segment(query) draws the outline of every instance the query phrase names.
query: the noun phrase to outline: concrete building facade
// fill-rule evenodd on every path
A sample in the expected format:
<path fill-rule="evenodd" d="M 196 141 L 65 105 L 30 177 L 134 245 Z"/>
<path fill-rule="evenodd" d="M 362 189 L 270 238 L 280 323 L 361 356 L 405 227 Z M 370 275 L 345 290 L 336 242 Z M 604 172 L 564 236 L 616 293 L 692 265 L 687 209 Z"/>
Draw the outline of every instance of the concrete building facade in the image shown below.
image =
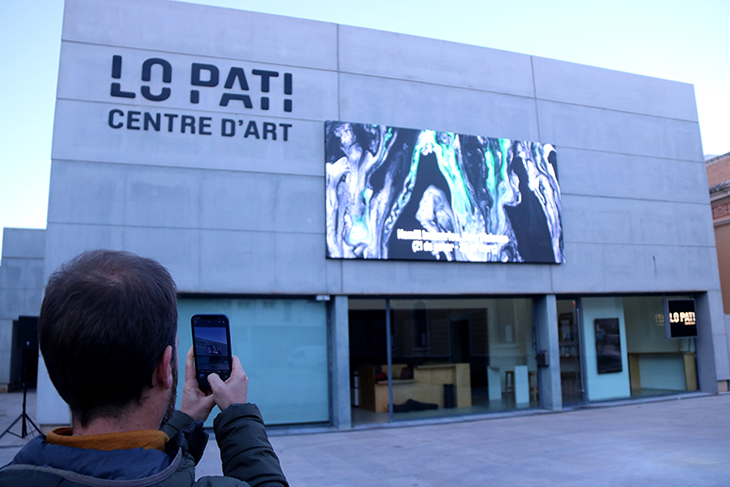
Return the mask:
<path fill-rule="evenodd" d="M 44 282 L 45 230 L 5 228 L 3 234 L 2 260 L 0 262 L 0 389 L 4 392 L 22 387 L 24 358 L 24 350 L 29 350 L 32 356 L 27 356 L 25 360 L 37 359 L 37 340 L 34 340 L 35 330 L 35 319 L 38 315 L 43 294 Z M 36 375 L 32 369 L 28 375 Z"/>
<path fill-rule="evenodd" d="M 64 262 L 88 248 L 124 249 L 157 259 L 170 269 L 181 293 L 180 348 L 190 346 L 189 316 L 197 312 L 224 312 L 231 316 L 233 344 L 251 378 L 251 396 L 273 424 L 326 423 L 341 428 L 374 421 L 410 419 L 436 414 L 467 414 L 528 407 L 559 409 L 568 403 L 635 397 L 655 391 L 728 390 L 728 343 L 694 93 L 691 85 L 491 49 L 327 23 L 166 1 L 118 1 L 66 0 L 54 132 L 44 278 Z M 553 262 L 466 262 L 327 257 L 327 121 L 346 121 L 372 135 L 381 127 L 394 128 L 396 152 L 405 129 L 433 130 L 438 140 L 459 134 L 547 144 L 557 152 L 560 241 L 565 256 Z M 668 298 L 694 299 L 698 338 L 665 340 L 663 307 Z M 63 424 L 69 417 L 40 364 L 38 422 Z M 359 194 L 373 194 L 374 183 Z M 438 410 L 417 411 L 424 404 Z"/>

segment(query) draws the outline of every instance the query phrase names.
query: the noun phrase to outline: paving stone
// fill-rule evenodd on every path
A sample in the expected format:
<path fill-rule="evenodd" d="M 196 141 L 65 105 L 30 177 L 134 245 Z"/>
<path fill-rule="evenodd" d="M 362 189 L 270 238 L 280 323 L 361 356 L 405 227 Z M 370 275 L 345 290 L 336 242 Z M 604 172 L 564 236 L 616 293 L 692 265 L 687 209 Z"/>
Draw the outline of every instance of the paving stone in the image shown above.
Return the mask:
<path fill-rule="evenodd" d="M 285 434 L 275 429 L 270 430 L 270 437 L 291 485 L 299 487 L 377 486 L 420 487 L 462 485 L 533 487 L 614 486 L 670 487 L 679 486 L 727 486 L 730 470 L 730 394 L 722 394 L 607 407 L 589 407 L 561 413 L 543 413 L 526 416 L 475 420 L 443 424 L 320 432 L 303 434 Z M 22 393 L 0 394 L 0 432 L 20 414 Z M 211 441 L 197 469 L 197 476 L 221 475 L 220 454 L 215 442 Z M 0 465 L 9 462 L 25 441 L 11 436 L 0 439 Z M 35 413 L 35 394 L 30 392 L 28 409 L 32 418 Z"/>

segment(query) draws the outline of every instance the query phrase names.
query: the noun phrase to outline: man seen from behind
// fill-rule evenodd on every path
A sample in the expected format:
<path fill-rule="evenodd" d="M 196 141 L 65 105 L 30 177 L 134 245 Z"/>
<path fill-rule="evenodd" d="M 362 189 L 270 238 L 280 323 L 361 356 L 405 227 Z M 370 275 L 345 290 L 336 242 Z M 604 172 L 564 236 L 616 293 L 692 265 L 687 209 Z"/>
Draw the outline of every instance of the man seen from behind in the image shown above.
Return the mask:
<path fill-rule="evenodd" d="M 84 253 L 58 269 L 49 279 L 42 304 L 38 327 L 40 348 L 51 380 L 71 411 L 72 426 L 53 430 L 45 437 L 39 436 L 30 441 L 0 473 L 0 486 L 113 486 L 125 487 L 232 486 L 273 487 L 288 486 L 277 457 L 267 437 L 263 421 L 257 407 L 247 402 L 248 378 L 234 355 L 230 378 L 224 382 L 214 373 L 208 377 L 212 390 L 206 394 L 198 386 L 194 371 L 192 346 L 186 355 L 185 378 L 179 411 L 175 411 L 178 362 L 177 339 L 177 295 L 175 283 L 167 270 L 156 261 L 125 252 L 97 250 Z M 208 437 L 201 426 L 216 404 L 222 412 L 214 420 L 215 437 L 220 448 L 224 477 L 205 477 L 195 482 L 195 466 L 202 456 Z"/>

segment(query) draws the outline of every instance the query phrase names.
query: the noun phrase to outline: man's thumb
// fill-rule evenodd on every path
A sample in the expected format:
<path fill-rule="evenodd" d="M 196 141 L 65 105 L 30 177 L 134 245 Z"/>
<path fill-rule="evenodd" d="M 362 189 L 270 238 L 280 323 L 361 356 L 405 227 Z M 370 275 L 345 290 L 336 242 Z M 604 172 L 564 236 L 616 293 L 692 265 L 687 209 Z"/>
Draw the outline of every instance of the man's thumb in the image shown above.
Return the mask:
<path fill-rule="evenodd" d="M 223 383 L 223 382 L 217 373 L 210 373 L 207 378 L 210 385 L 213 390 L 220 388 Z"/>

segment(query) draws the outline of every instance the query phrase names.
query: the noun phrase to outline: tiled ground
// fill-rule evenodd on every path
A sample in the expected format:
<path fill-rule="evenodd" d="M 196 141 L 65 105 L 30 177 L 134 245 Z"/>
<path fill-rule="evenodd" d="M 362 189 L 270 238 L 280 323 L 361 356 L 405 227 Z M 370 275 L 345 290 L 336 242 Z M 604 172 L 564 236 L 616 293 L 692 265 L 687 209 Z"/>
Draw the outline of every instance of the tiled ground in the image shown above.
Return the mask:
<path fill-rule="evenodd" d="M 728 486 L 730 481 L 730 395 L 728 394 L 611 407 L 589 408 L 557 414 L 542 414 L 446 424 L 293 435 L 272 435 L 271 439 L 292 486 L 304 487 L 399 486 L 409 487 L 479 485 L 542 487 L 547 486 Z M 3 430 L 19 413 L 20 401 L 17 394 L 2 394 L 0 398 L 0 426 Z M 219 455 L 212 441 L 198 469 L 198 475 L 220 475 Z M 4 437 L 0 442 L 0 462 L 6 463 L 18 448 L 2 448 L 10 442 Z"/>

